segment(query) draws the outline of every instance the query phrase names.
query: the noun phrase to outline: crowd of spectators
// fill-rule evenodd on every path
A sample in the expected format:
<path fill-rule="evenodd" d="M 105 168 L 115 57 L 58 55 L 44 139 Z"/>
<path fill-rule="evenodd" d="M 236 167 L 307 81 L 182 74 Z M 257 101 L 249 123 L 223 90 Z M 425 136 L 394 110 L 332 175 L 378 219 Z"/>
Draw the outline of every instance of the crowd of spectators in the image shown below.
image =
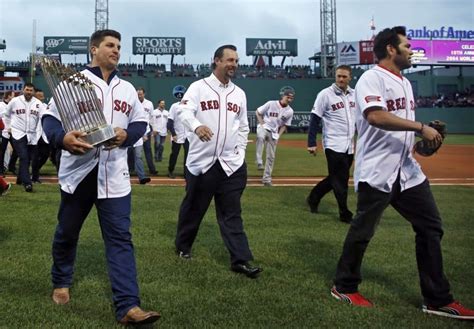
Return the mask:
<path fill-rule="evenodd" d="M 163 64 L 130 64 L 124 63 L 117 66 L 121 76 L 127 77 L 136 76 L 160 78 L 165 77 L 207 77 L 212 71 L 210 64 L 191 65 L 193 64 L 174 64 L 170 66 Z M 279 66 L 270 65 L 262 66 L 245 65 L 240 65 L 236 73 L 236 78 L 247 78 L 286 79 L 318 78 L 317 74 L 313 71 L 309 65 Z M 66 64 L 77 71 L 79 71 L 85 68 L 85 64 L 82 63 Z M 42 75 L 42 71 L 39 63 L 36 67 L 36 75 Z"/>
<path fill-rule="evenodd" d="M 474 107 L 474 90 L 467 88 L 462 92 L 458 92 L 450 94 L 442 94 L 436 95 L 429 97 L 417 97 L 417 107 L 422 108 L 440 108 L 463 107 Z"/>

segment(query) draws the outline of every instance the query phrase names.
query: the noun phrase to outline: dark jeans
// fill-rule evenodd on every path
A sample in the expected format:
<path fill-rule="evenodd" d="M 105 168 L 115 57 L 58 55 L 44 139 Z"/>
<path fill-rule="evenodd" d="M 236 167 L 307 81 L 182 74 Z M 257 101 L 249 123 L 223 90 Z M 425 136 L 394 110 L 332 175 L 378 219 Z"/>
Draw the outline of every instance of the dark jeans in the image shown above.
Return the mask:
<path fill-rule="evenodd" d="M 11 137 L 10 139 L 2 137 L 2 140 L 0 146 L 0 174 L 4 174 L 4 162 L 5 154 L 9 141 L 11 144 Z M 8 164 L 8 168 L 7 168 L 9 171 L 16 172 L 16 164 L 18 157 L 16 150 L 13 147 L 13 151 L 12 153 Z"/>
<path fill-rule="evenodd" d="M 50 145 L 46 143 L 43 139 L 44 138 L 40 138 L 38 142 L 37 149 L 37 156 L 32 159 L 32 180 L 39 180 L 40 170 L 44 164 L 45 164 L 48 159 L 50 155 Z"/>
<path fill-rule="evenodd" d="M 26 135 L 24 137 L 18 140 L 11 138 L 12 144 L 18 155 L 19 159 L 19 169 L 17 177 L 17 182 L 21 183 L 25 186 L 27 185 L 31 185 L 32 183 L 29 170 L 30 165 L 30 161 L 37 156 L 37 145 L 28 145 L 28 141 Z"/>
<path fill-rule="evenodd" d="M 183 145 L 184 149 L 184 162 L 183 169 L 185 167 L 189 145 L 189 143 L 187 139 L 186 140 L 184 144 L 179 144 L 173 141 L 172 142 L 171 152 L 169 162 L 168 170 L 171 174 L 172 173 L 174 172 L 177 161 L 178 156 L 182 145 Z M 186 175 L 186 171 L 185 169 L 184 170 Z"/>
<path fill-rule="evenodd" d="M 110 282 L 112 288 L 113 300 L 116 310 L 116 317 L 119 321 L 132 307 L 140 305 L 139 292 L 136 275 L 136 269 L 134 253 L 130 230 L 131 194 L 119 198 L 97 199 L 97 167 L 87 175 L 72 195 L 61 190 L 61 201 L 58 216 L 58 222 L 54 236 L 52 252 L 53 257 L 52 274 L 52 283 L 55 288 L 66 287 L 71 287 L 72 284 L 77 245 L 81 228 L 93 205 L 96 206 L 99 222 L 104 242 Z"/>
<path fill-rule="evenodd" d="M 148 139 L 147 140 L 143 142 L 143 148 L 147 164 L 149 171 L 150 174 L 155 174 L 157 173 L 156 168 L 154 164 L 152 152 L 151 147 L 151 141 L 152 135 L 151 133 L 147 135 Z"/>
<path fill-rule="evenodd" d="M 347 206 L 348 184 L 350 167 L 351 167 L 353 160 L 353 154 L 342 153 L 336 152 L 326 147 L 325 152 L 327 159 L 327 163 L 329 175 L 315 186 L 310 193 L 309 198 L 309 202 L 317 205 L 324 196 L 332 190 L 333 190 L 335 196 L 338 204 L 340 217 L 345 217 L 350 212 Z"/>
<path fill-rule="evenodd" d="M 186 194 L 180 208 L 175 244 L 177 250 L 189 253 L 191 249 L 198 232 L 200 224 L 213 198 L 215 202 L 216 215 L 222 238 L 230 254 L 231 263 L 234 264 L 248 261 L 253 259 L 248 243 L 247 237 L 244 231 L 241 213 L 241 196 L 246 186 L 247 178 L 247 168 L 245 163 L 235 172 L 229 178 L 217 160 L 216 163 L 204 174 L 197 176 L 192 175 L 188 170 L 186 173 Z"/>
<path fill-rule="evenodd" d="M 158 135 L 154 136 L 154 140 L 155 160 L 157 161 L 162 161 L 164 148 L 164 144 L 166 140 L 166 136 L 165 136 Z"/>
<path fill-rule="evenodd" d="M 441 218 L 427 180 L 416 186 L 401 192 L 399 179 L 394 184 L 391 194 L 382 192 L 363 182 L 358 184 L 358 196 L 357 213 L 352 222 L 346 237 L 341 257 L 340 257 L 334 282 L 339 292 L 344 293 L 353 293 L 358 291 L 358 286 L 362 280 L 360 269 L 364 253 L 386 208 L 390 203 L 405 219 L 410 222 L 415 232 L 416 257 L 422 294 L 427 305 L 439 307 L 450 303 L 453 299 L 450 293 L 450 285 L 443 272 L 443 265 L 441 247 L 441 241 L 443 234 Z"/>

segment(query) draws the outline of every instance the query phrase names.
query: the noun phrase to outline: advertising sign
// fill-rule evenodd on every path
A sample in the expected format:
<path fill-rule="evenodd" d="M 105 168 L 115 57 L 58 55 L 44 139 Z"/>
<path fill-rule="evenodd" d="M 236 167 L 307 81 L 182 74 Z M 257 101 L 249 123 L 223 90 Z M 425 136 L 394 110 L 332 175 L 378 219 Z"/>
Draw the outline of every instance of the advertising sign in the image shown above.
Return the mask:
<path fill-rule="evenodd" d="M 149 54 L 154 55 L 185 55 L 185 37 L 133 37 L 132 42 L 133 45 L 132 50 L 134 55 L 145 55 Z"/>
<path fill-rule="evenodd" d="M 297 43 L 297 39 L 274 39 L 258 38 L 260 39 L 252 38 L 246 38 L 246 55 L 249 56 L 298 56 Z"/>
<path fill-rule="evenodd" d="M 412 65 L 474 65 L 474 41 L 430 40 L 410 40 L 411 48 L 414 53 L 412 60 Z"/>
<path fill-rule="evenodd" d="M 45 36 L 44 39 L 44 54 L 89 54 L 89 37 L 75 37 L 53 36 Z"/>

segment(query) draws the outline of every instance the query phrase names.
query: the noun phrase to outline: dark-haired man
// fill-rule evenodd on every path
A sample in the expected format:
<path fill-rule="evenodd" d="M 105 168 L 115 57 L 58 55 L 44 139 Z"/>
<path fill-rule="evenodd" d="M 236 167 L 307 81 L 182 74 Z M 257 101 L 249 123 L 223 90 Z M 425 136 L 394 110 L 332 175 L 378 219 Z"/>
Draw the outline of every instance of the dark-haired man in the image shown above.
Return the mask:
<path fill-rule="evenodd" d="M 416 132 L 429 143 L 435 146 L 442 142 L 442 137 L 436 130 L 415 120 L 415 102 L 410 81 L 401 75 L 401 71 L 410 67 L 412 53 L 404 26 L 385 29 L 378 33 L 374 40 L 374 52 L 380 63 L 362 75 L 355 88 L 356 104 L 356 120 L 358 136 L 354 177 L 355 185 L 358 194 L 357 213 L 347 234 L 331 292 L 332 296 L 339 300 L 358 306 L 369 307 L 374 305 L 357 291 L 362 280 L 361 273 L 361 264 L 365 251 L 386 208 L 391 205 L 406 219 L 410 222 L 416 235 L 416 254 L 421 290 L 424 300 L 422 309 L 425 313 L 460 319 L 474 320 L 474 311 L 463 306 L 452 298 L 449 283 L 443 272 L 441 241 L 443 234 L 441 218 L 431 191 L 429 183 L 412 154 Z"/>
<path fill-rule="evenodd" d="M 147 124 L 147 115 L 138 98 L 134 87 L 126 81 L 119 79 L 116 68 L 120 57 L 121 41 L 120 33 L 112 30 L 100 30 L 92 33 L 90 51 L 93 62 L 82 73 L 96 85 L 96 93 L 103 107 L 106 122 L 113 125 L 116 135 L 107 146 L 94 147 L 80 139 L 85 134 L 75 130 L 65 133 L 61 125 L 58 111 L 53 101 L 50 110 L 43 118 L 43 127 L 50 142 L 63 149 L 58 176 L 61 189 L 61 201 L 53 244 L 52 280 L 54 288 L 52 298 L 55 303 L 64 304 L 69 303 L 77 245 L 81 228 L 93 205 L 96 207 L 105 247 L 116 317 L 121 324 L 139 324 L 155 322 L 161 316 L 157 313 L 143 311 L 140 307 L 140 302 L 134 253 L 130 230 L 131 190 L 127 162 L 127 147 L 131 146 L 144 135 Z"/>
<path fill-rule="evenodd" d="M 37 156 L 37 127 L 40 123 L 40 117 L 43 109 L 40 101 L 34 97 L 34 85 L 30 83 L 25 83 L 22 95 L 14 98 L 7 105 L 4 116 L 5 120 L 5 125 L 11 136 L 11 142 L 19 157 L 19 169 L 17 177 L 17 184 L 23 184 L 25 192 L 32 192 L 33 188 L 29 170 L 31 161 Z"/>
<path fill-rule="evenodd" d="M 243 90 L 236 86 L 232 81 L 238 65 L 238 58 L 236 47 L 232 45 L 226 45 L 218 48 L 215 52 L 212 66 L 213 72 L 210 76 L 193 83 L 186 92 L 178 108 L 178 115 L 186 128 L 192 133 L 188 134 L 189 150 L 186 165 L 186 194 L 180 208 L 175 244 L 179 256 L 186 259 L 191 258 L 191 249 L 198 232 L 200 224 L 213 198 L 215 199 L 216 216 L 224 242 L 230 254 L 231 270 L 255 279 L 262 270 L 248 263 L 253 258 L 243 226 L 241 214 L 241 196 L 246 186 L 247 172 L 245 161 L 245 152 L 249 130 L 247 115 L 246 95 Z"/>
<path fill-rule="evenodd" d="M 326 156 L 329 175 L 314 187 L 307 198 L 311 212 L 317 213 L 320 200 L 333 189 L 338 204 L 339 214 L 339 220 L 348 223 L 352 220 L 353 213 L 348 209 L 347 203 L 349 172 L 353 161 L 354 151 L 355 117 L 355 110 L 354 91 L 349 85 L 351 78 L 351 67 L 344 65 L 336 67 L 335 82 L 329 87 L 324 89 L 318 94 L 311 112 L 310 126 L 308 134 L 308 145 L 307 149 L 310 154 L 316 155 L 317 147 L 316 142 L 317 128 L 322 119 L 323 125 L 323 135 L 322 139 L 324 151 Z"/>

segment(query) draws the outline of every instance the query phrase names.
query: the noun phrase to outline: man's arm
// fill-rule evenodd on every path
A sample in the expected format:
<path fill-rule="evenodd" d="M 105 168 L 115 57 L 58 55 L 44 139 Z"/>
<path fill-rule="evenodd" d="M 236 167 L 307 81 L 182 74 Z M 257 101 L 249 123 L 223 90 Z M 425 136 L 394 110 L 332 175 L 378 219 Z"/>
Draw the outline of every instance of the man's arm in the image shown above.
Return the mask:
<path fill-rule="evenodd" d="M 319 116 L 314 113 L 310 113 L 310 121 L 308 133 L 307 147 L 308 153 L 316 155 L 317 149 L 317 130 L 320 125 L 321 119 Z"/>
<path fill-rule="evenodd" d="M 432 147 L 435 147 L 442 142 L 442 136 L 438 132 L 438 131 L 420 122 L 408 120 L 398 117 L 384 110 L 380 107 L 372 107 L 364 110 L 364 115 L 370 125 L 388 131 L 414 131 L 420 134 L 422 138 L 431 143 Z"/>

